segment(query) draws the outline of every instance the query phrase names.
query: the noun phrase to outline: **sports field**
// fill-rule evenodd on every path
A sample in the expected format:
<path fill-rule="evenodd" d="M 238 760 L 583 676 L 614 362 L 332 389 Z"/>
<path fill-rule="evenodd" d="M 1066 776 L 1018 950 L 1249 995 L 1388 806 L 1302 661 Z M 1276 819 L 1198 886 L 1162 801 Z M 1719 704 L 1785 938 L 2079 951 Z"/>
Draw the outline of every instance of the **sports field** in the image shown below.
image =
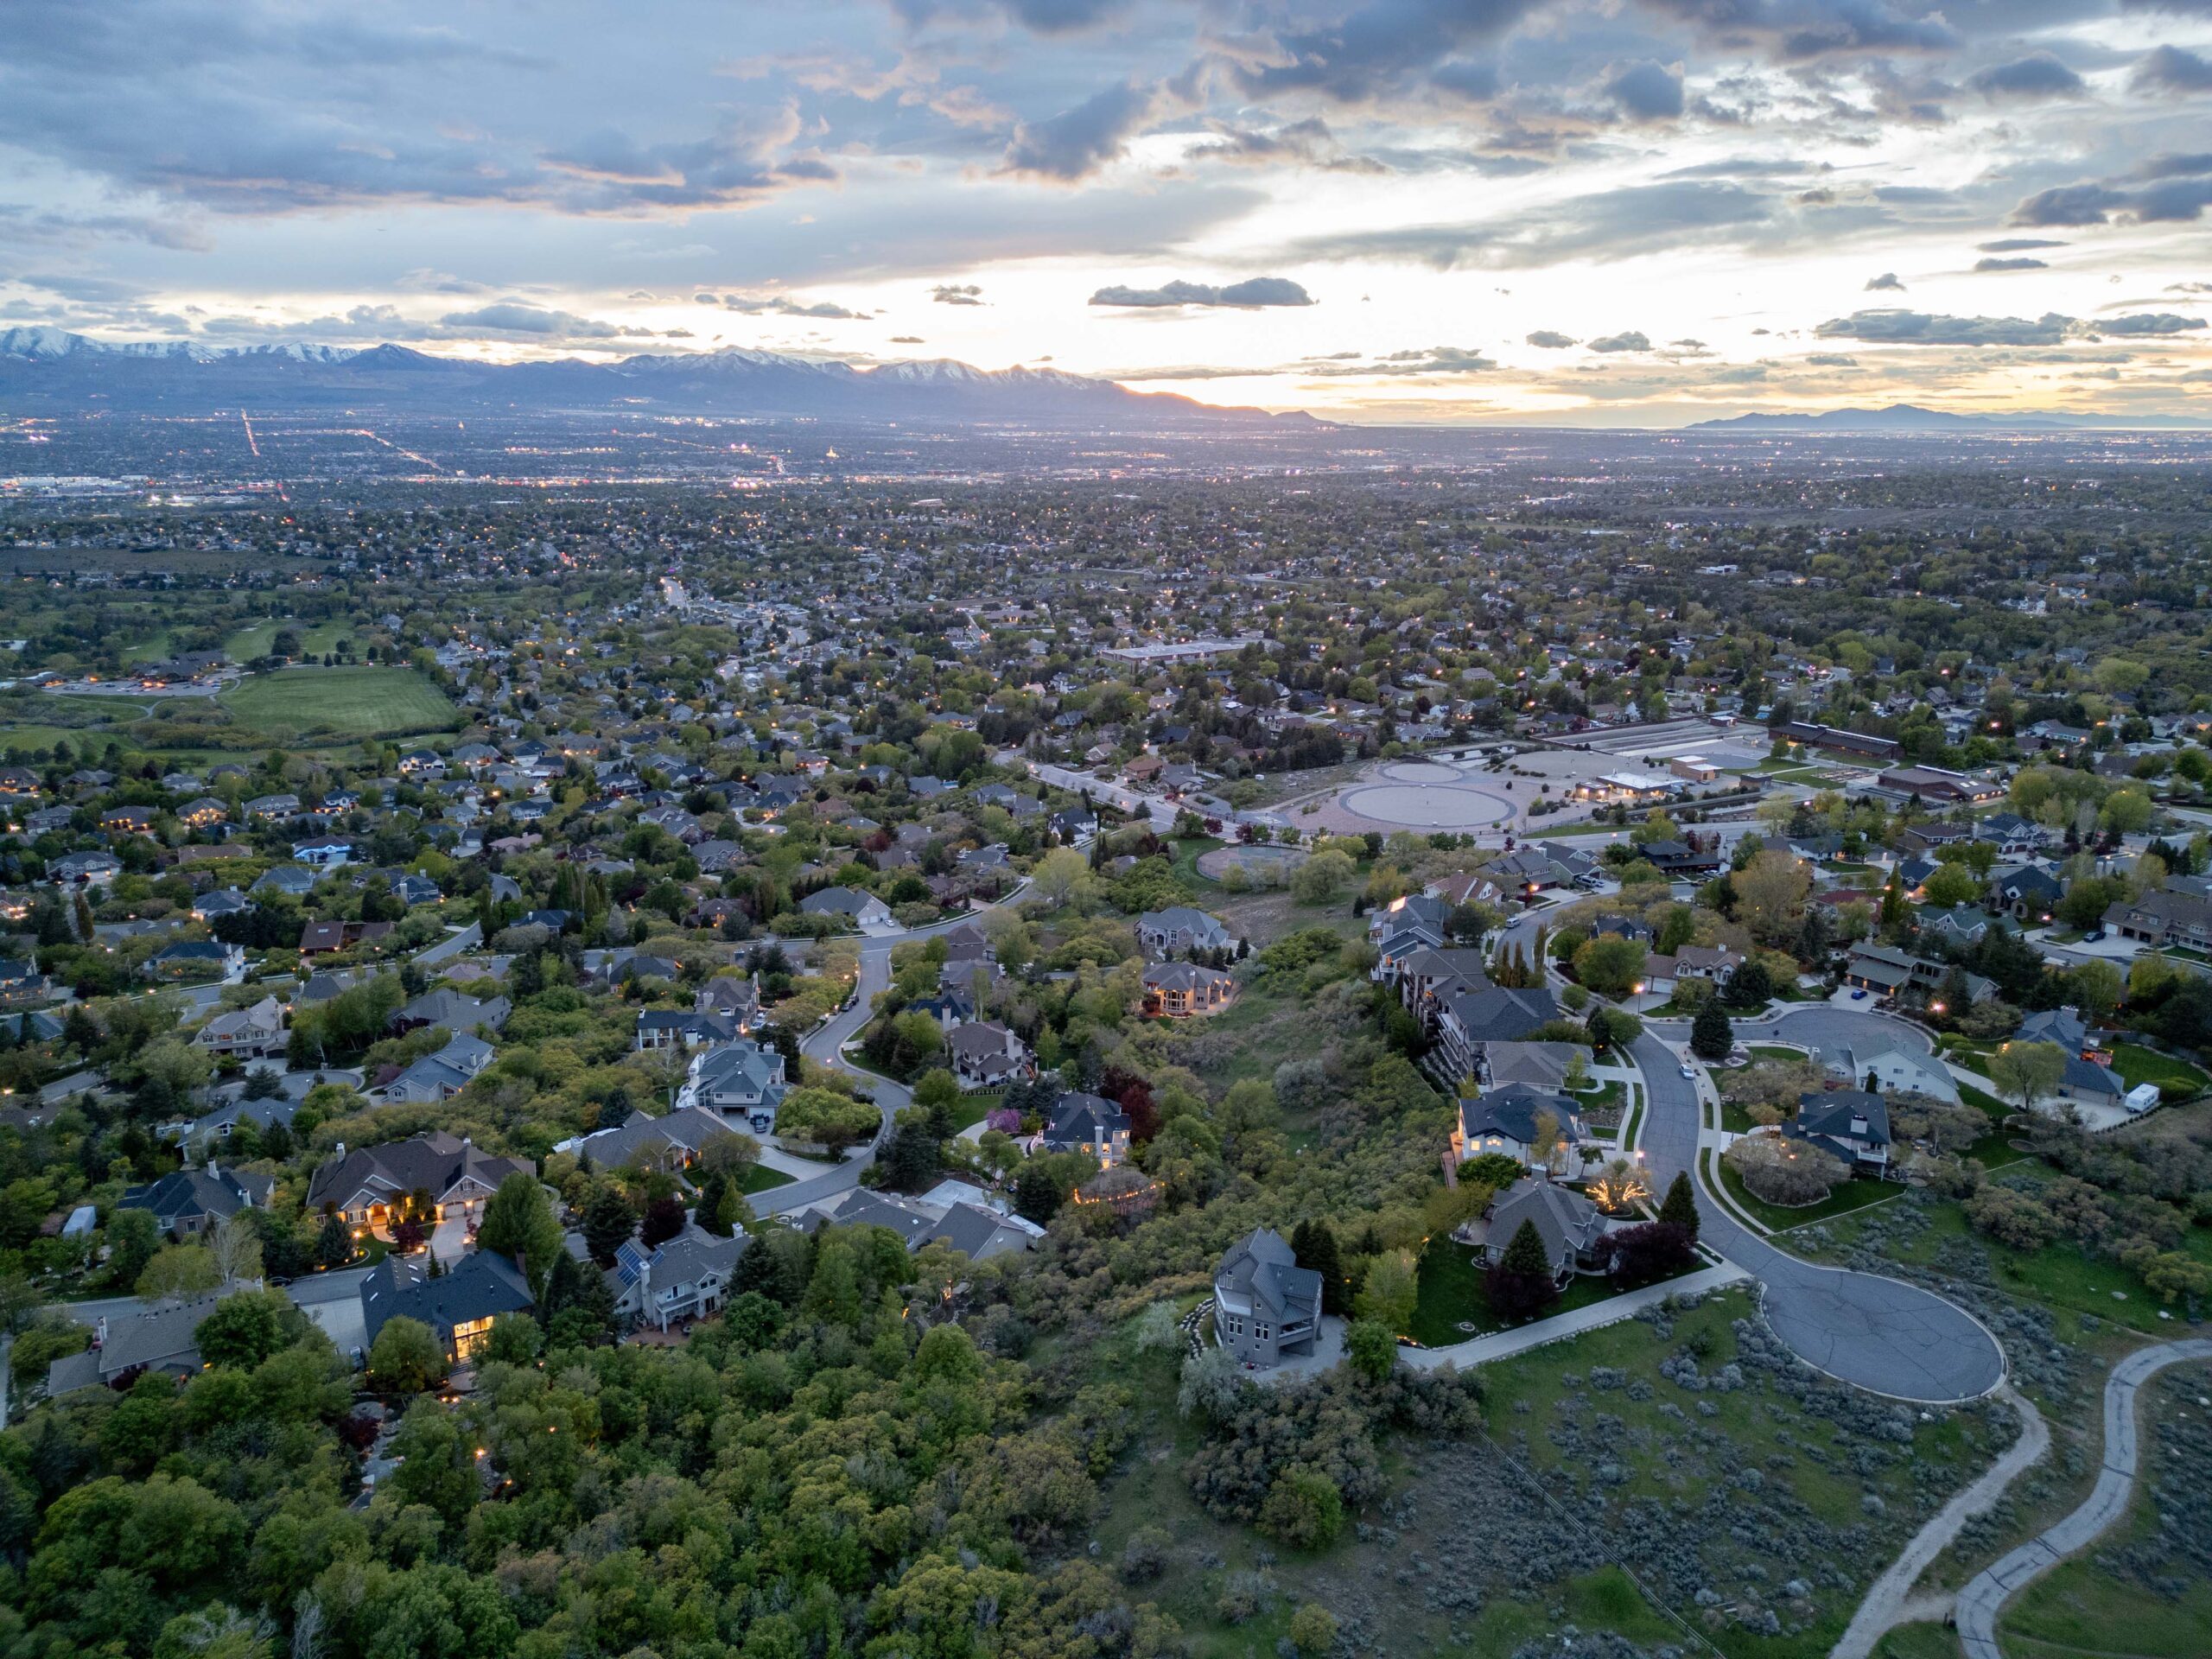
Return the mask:
<path fill-rule="evenodd" d="M 244 680 L 218 700 L 242 722 L 278 742 L 402 735 L 454 728 L 457 718 L 454 708 L 429 679 L 413 670 L 366 667 L 289 669 Z"/>

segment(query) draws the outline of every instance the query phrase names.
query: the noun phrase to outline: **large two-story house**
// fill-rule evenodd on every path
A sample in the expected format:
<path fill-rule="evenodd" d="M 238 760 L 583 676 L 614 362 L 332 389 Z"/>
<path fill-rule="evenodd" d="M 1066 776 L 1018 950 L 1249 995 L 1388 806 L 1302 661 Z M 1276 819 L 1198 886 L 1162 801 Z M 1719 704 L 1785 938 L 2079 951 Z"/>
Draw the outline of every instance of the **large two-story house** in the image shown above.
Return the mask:
<path fill-rule="evenodd" d="M 1300 1267 L 1289 1243 L 1274 1230 L 1262 1227 L 1232 1246 L 1216 1268 L 1212 1320 L 1217 1343 L 1249 1367 L 1272 1368 L 1287 1356 L 1310 1354 L 1319 1331 L 1323 1296 L 1322 1275 L 1315 1269 Z"/>

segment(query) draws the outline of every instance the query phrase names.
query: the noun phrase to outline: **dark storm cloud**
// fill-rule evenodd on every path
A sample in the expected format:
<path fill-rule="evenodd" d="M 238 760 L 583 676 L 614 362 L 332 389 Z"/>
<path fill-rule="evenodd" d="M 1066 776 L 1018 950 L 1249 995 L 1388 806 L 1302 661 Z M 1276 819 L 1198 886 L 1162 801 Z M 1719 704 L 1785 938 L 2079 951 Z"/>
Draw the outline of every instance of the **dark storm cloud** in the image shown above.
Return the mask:
<path fill-rule="evenodd" d="M 1653 122 L 1678 118 L 1685 108 L 1682 73 L 1649 59 L 1621 68 L 1609 79 L 1605 88 L 1608 96 L 1633 120 Z"/>
<path fill-rule="evenodd" d="M 2031 100 L 2080 95 L 2088 89 L 2080 76 L 2049 52 L 2040 52 L 2014 61 L 1986 68 L 1969 77 L 1968 86 L 1991 100 Z"/>
<path fill-rule="evenodd" d="M 1941 346 L 2038 346 L 2060 344 L 2072 336 L 2074 319 L 2050 313 L 2036 319 L 1947 315 L 1901 310 L 1864 310 L 1820 323 L 1812 332 L 1817 338 L 1856 340 L 1871 343 Z"/>
<path fill-rule="evenodd" d="M 2138 60 L 2131 78 L 2131 84 L 2139 90 L 2158 90 L 2185 93 L 2212 90 L 2212 60 L 2178 47 L 2164 44 Z"/>
<path fill-rule="evenodd" d="M 1304 288 L 1295 282 L 1277 277 L 1256 277 L 1224 287 L 1177 280 L 1150 289 L 1116 285 L 1100 289 L 1091 295 L 1089 305 L 1145 309 L 1161 309 L 1187 307 L 1241 308 L 1302 307 L 1316 303 Z"/>

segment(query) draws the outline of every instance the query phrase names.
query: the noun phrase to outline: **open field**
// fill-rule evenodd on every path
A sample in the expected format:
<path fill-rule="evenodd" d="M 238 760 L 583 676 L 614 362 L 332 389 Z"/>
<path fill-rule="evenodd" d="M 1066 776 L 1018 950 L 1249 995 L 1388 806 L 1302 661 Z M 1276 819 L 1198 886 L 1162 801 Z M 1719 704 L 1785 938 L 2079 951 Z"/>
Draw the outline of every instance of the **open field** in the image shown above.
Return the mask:
<path fill-rule="evenodd" d="M 2206 1652 L 2212 1627 L 2212 1571 L 2207 1571 L 2207 1545 L 2212 1543 L 2212 1517 L 2201 1496 L 2212 1467 L 2212 1423 L 2201 1402 L 2212 1380 L 2212 1367 L 2179 1365 L 2144 1389 L 2140 1402 L 2143 1456 L 2131 1510 L 2125 1520 L 2089 1550 L 2073 1557 L 2028 1587 L 2008 1608 L 1999 1626 L 2006 1651 L 2023 1659 L 2085 1659 L 2125 1654 L 2132 1659 L 2194 1659 Z"/>
<path fill-rule="evenodd" d="M 270 652 L 277 634 L 288 629 L 300 634 L 302 652 L 318 655 L 335 650 L 341 641 L 359 640 L 360 630 L 349 621 L 340 620 L 310 623 L 293 619 L 273 619 L 238 630 L 226 640 L 225 649 L 234 661 L 244 664 Z"/>
<path fill-rule="evenodd" d="M 425 677 L 411 670 L 361 667 L 324 669 L 289 669 L 247 679 L 218 699 L 238 720 L 277 741 L 407 735 L 453 728 L 458 716 L 452 705 Z"/>

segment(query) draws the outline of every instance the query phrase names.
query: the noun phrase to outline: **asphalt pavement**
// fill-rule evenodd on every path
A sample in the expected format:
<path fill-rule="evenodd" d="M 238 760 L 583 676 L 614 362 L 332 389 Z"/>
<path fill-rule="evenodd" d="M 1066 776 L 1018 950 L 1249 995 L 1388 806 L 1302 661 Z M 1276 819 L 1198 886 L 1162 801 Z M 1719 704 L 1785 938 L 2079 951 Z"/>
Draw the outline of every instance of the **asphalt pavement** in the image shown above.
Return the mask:
<path fill-rule="evenodd" d="M 1917 1402 L 1949 1403 L 1980 1397 L 2005 1378 L 2004 1354 L 1993 1336 L 1964 1310 L 1924 1289 L 1879 1275 L 1814 1266 L 1750 1234 L 1706 1192 L 1696 1166 L 1702 1112 L 1694 1084 L 1680 1076 L 1680 1055 L 1649 1029 L 1632 1046 L 1649 1096 L 1640 1143 L 1648 1158 L 1653 1190 L 1663 1191 L 1676 1172 L 1690 1171 L 1700 1216 L 1700 1240 L 1762 1281 L 1766 1322 L 1780 1339 L 1808 1363 L 1833 1376 L 1880 1394 Z"/>

